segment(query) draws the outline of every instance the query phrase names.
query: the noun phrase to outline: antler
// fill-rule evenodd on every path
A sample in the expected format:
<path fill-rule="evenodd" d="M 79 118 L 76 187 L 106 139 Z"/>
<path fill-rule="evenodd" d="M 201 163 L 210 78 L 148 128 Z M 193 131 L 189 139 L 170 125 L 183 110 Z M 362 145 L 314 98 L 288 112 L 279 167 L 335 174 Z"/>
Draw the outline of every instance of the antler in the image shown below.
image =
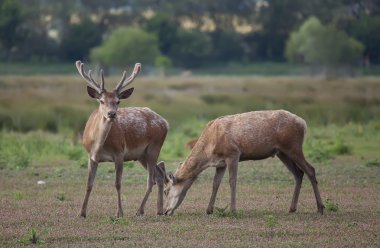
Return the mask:
<path fill-rule="evenodd" d="M 115 91 L 118 92 L 119 92 L 128 85 L 133 82 L 133 81 L 140 72 L 141 70 L 141 65 L 140 63 L 136 63 L 134 67 L 134 69 L 131 75 L 126 79 L 126 73 L 128 72 L 124 71 L 123 73 L 121 81 L 119 82 L 115 88 Z"/>
<path fill-rule="evenodd" d="M 87 74 L 84 70 L 84 63 L 83 63 L 79 60 L 75 63 L 79 73 L 86 81 L 90 87 L 94 89 L 100 94 L 104 91 L 104 79 L 103 70 L 100 71 L 101 77 L 101 84 L 99 85 L 92 77 L 92 72 L 90 69 Z"/>

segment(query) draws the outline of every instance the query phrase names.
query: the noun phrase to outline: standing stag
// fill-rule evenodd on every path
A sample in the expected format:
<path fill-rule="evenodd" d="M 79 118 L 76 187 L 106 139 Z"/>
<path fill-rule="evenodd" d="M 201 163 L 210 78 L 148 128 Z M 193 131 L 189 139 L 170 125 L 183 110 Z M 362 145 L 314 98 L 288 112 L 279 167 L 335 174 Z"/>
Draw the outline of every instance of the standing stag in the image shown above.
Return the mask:
<path fill-rule="evenodd" d="M 151 192 L 154 183 L 158 184 L 157 214 L 163 214 L 163 176 L 159 173 L 163 172 L 156 165 L 159 154 L 168 130 L 168 122 L 159 115 L 148 108 L 143 108 L 131 107 L 118 109 L 120 100 L 128 98 L 132 93 L 135 88 L 123 89 L 132 82 L 139 73 L 141 69 L 141 65 L 137 63 L 134 68 L 133 73 L 127 79 L 125 70 L 121 80 L 112 92 L 108 92 L 104 87 L 104 81 L 103 70 L 100 71 L 101 77 L 101 84 L 97 83 L 92 77 L 90 69 L 87 74 L 84 70 L 84 65 L 81 61 L 77 61 L 76 66 L 81 76 L 87 83 L 87 91 L 89 96 L 95 99 L 99 102 L 99 108 L 92 113 L 87 121 L 83 135 L 83 144 L 88 154 L 88 173 L 87 190 L 84 199 L 80 215 L 86 217 L 87 206 L 99 162 L 114 162 L 116 174 L 115 184 L 118 200 L 117 217 L 122 217 L 123 215 L 120 192 L 123 167 L 123 161 L 137 160 L 148 170 L 147 189 L 145 195 L 136 215 L 143 215 L 146 202 Z"/>
<path fill-rule="evenodd" d="M 231 211 L 236 211 L 236 189 L 238 161 L 259 160 L 277 155 L 294 176 L 295 180 L 295 187 L 289 212 L 296 212 L 298 199 L 304 173 L 309 177 L 313 188 L 319 213 L 323 214 L 324 207 L 320 195 L 314 169 L 306 160 L 304 156 L 302 146 L 307 127 L 303 119 L 289 112 L 282 110 L 274 111 L 257 111 L 221 117 L 209 122 L 184 163 L 178 168 L 174 175 L 169 174 L 166 180 L 165 199 L 165 214 L 171 215 L 183 200 L 188 190 L 198 175 L 208 167 L 216 167 L 211 198 L 207 210 L 208 215 L 213 213 L 216 195 L 226 168 L 229 170 L 229 180 L 231 191 Z"/>

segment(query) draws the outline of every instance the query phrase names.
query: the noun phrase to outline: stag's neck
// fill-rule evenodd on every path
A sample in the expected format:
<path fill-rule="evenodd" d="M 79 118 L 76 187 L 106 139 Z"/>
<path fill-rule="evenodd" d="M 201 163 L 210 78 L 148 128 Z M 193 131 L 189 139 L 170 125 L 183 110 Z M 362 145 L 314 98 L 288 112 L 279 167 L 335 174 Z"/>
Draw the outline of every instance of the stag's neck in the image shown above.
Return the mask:
<path fill-rule="evenodd" d="M 100 152 L 106 140 L 110 130 L 111 130 L 112 124 L 113 122 L 106 118 L 101 114 L 100 110 L 96 110 L 98 111 L 94 112 L 89 121 L 92 124 L 89 124 L 86 128 L 86 137 L 89 141 L 89 153 L 92 160 L 96 161 L 100 160 L 99 159 Z"/>

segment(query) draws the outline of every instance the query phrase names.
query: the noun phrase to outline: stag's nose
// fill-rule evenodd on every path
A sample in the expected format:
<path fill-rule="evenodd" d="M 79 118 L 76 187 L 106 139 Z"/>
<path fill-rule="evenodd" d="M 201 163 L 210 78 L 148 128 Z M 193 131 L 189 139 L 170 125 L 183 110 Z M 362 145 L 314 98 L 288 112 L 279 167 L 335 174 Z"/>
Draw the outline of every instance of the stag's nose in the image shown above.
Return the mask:
<path fill-rule="evenodd" d="M 114 119 L 116 116 L 116 111 L 110 111 L 108 112 L 108 116 L 110 119 Z"/>

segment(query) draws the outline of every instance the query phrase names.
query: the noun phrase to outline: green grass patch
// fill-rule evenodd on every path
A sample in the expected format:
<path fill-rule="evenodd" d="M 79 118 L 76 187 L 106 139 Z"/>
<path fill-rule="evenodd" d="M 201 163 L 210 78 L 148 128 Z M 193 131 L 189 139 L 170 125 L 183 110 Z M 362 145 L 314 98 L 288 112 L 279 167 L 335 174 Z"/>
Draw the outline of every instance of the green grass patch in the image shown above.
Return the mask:
<path fill-rule="evenodd" d="M 23 192 L 17 191 L 13 193 L 14 199 L 19 200 L 20 200 L 24 199 L 24 195 Z"/>
<path fill-rule="evenodd" d="M 275 227 L 278 223 L 278 222 L 277 218 L 273 215 L 272 214 L 268 214 L 264 216 L 265 224 L 267 227 L 271 228 Z"/>
<path fill-rule="evenodd" d="M 337 212 L 339 208 L 338 209 L 338 204 L 336 203 L 332 200 L 328 198 L 324 201 L 324 205 L 326 209 L 327 210 L 333 212 Z"/>
<path fill-rule="evenodd" d="M 60 201 L 65 201 L 66 199 L 65 193 L 63 192 L 59 192 L 61 193 L 57 193 L 55 196 L 55 198 L 59 200 Z"/>
<path fill-rule="evenodd" d="M 19 239 L 17 241 L 18 244 L 29 245 L 40 245 L 45 243 L 45 241 L 40 237 L 36 228 L 32 227 L 30 228 L 29 228 L 26 234 L 25 234 Z"/>
<path fill-rule="evenodd" d="M 239 218 L 243 217 L 243 212 L 238 210 L 234 211 L 230 211 L 228 210 L 228 206 L 227 206 L 223 208 L 215 207 L 214 209 L 213 216 L 221 218 L 229 217 L 234 218 Z"/>
<path fill-rule="evenodd" d="M 376 159 L 377 160 L 367 161 L 365 164 L 365 166 L 368 167 L 380 167 L 380 160 Z"/>
<path fill-rule="evenodd" d="M 37 132 L 32 132 L 25 134 L 13 132 L 4 132 L 0 132 L 0 168 L 7 168 L 20 169 L 28 167 L 34 160 L 65 159 L 77 161 L 80 163 L 87 158 L 85 151 L 81 145 L 74 145 L 71 140 L 63 135 L 53 134 L 39 131 Z"/>
<path fill-rule="evenodd" d="M 110 223 L 114 225 L 128 226 L 130 224 L 128 219 L 124 218 L 119 218 L 112 216 L 110 216 L 109 219 Z"/>

